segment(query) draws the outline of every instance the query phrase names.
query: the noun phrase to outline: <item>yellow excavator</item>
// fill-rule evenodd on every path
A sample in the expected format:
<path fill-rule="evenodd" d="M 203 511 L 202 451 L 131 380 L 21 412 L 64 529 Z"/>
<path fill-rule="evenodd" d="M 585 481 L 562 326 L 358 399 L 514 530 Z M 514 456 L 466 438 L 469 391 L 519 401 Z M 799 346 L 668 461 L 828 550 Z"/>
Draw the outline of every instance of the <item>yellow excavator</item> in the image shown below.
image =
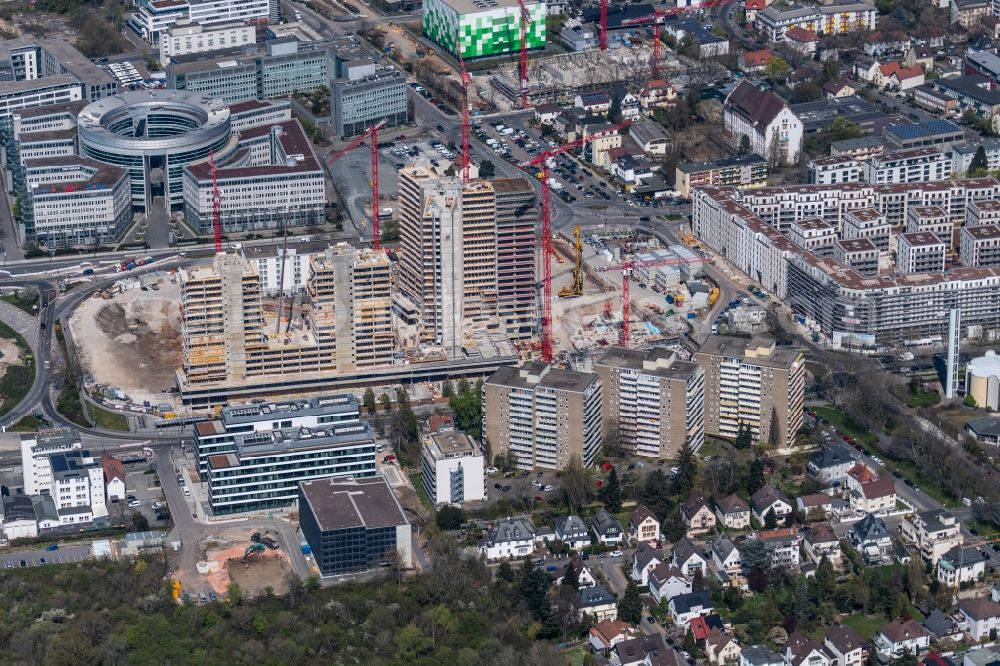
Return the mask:
<path fill-rule="evenodd" d="M 572 286 L 563 288 L 559 292 L 559 297 L 564 298 L 579 297 L 583 295 L 583 250 L 580 226 L 574 226 L 574 233 L 575 265 L 573 271 L 573 281 Z"/>

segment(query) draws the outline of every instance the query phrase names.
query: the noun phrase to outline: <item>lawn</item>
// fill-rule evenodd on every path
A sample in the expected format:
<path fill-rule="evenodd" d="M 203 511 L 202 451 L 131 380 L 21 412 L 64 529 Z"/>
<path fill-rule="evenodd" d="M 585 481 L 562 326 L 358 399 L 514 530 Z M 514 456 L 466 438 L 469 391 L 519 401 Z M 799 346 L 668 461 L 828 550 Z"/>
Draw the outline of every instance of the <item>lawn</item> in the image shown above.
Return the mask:
<path fill-rule="evenodd" d="M 61 414 L 71 421 L 84 427 L 90 427 L 90 423 L 85 416 L 81 402 L 78 387 L 72 384 L 67 384 L 59 394 L 56 407 L 60 414 Z"/>
<path fill-rule="evenodd" d="M 42 424 L 34 415 L 27 415 L 22 418 L 10 428 L 11 431 L 22 432 L 36 432 L 41 428 Z"/>
<path fill-rule="evenodd" d="M 883 617 L 872 617 L 861 614 L 855 614 L 842 619 L 842 623 L 850 627 L 859 633 L 866 640 L 870 639 L 883 626 L 888 623 Z"/>
<path fill-rule="evenodd" d="M 22 401 L 34 382 L 35 376 L 35 364 L 33 354 L 25 339 L 4 323 L 0 321 L 0 338 L 14 340 L 20 352 L 20 356 L 23 360 L 22 364 L 8 366 L 0 381 L 0 415 L 4 415 L 10 411 Z"/>
<path fill-rule="evenodd" d="M 926 391 L 920 384 L 915 385 L 899 386 L 893 387 L 893 393 L 907 404 L 911 408 L 927 407 L 936 405 L 940 403 L 941 397 L 938 391 L 934 390 Z"/>
<path fill-rule="evenodd" d="M 839 410 L 831 406 L 813 407 L 813 411 L 819 416 L 833 424 L 839 431 L 852 437 L 861 443 L 869 446 L 878 440 L 877 435 L 869 431 Z"/>
<path fill-rule="evenodd" d="M 434 509 L 434 505 L 430 498 L 427 494 L 422 481 L 422 474 L 418 472 L 409 475 L 410 480 L 422 503 L 429 508 Z"/>
<path fill-rule="evenodd" d="M 586 644 L 582 644 L 561 654 L 567 664 L 574 666 L 582 666 L 586 656 L 592 652 Z"/>
<path fill-rule="evenodd" d="M 0 296 L 0 299 L 32 315 L 37 314 L 35 309 L 38 300 L 37 296 L 27 297 L 20 297 L 15 293 Z"/>
<path fill-rule="evenodd" d="M 129 430 L 128 420 L 124 415 L 109 411 L 100 407 L 92 405 L 88 405 L 89 412 L 97 427 L 110 430 L 125 431 Z"/>

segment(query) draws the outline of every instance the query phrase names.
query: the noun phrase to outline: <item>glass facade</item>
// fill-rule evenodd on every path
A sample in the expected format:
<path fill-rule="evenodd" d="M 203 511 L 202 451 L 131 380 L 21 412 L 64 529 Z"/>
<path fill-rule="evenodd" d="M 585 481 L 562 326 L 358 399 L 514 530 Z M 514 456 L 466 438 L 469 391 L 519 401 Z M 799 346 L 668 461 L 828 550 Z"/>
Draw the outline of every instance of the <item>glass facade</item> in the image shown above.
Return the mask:
<path fill-rule="evenodd" d="M 462 57 L 467 60 L 519 52 L 521 45 L 521 23 L 519 6 L 515 3 L 499 8 L 497 2 L 488 0 L 473 0 L 474 11 L 462 12 L 445 0 L 425 0 L 423 16 L 423 35 L 438 44 L 450 53 L 456 54 L 456 34 L 461 47 Z M 528 49 L 544 49 L 546 42 L 546 3 L 526 3 L 529 19 L 526 35 Z"/>
<path fill-rule="evenodd" d="M 308 502 L 303 499 L 300 492 L 300 526 L 307 542 L 313 546 L 313 554 L 322 575 L 326 576 L 347 574 L 367 570 L 387 563 L 389 553 L 395 550 L 397 545 L 397 530 L 395 526 L 374 528 L 370 529 L 361 526 L 325 531 L 321 530 Z"/>

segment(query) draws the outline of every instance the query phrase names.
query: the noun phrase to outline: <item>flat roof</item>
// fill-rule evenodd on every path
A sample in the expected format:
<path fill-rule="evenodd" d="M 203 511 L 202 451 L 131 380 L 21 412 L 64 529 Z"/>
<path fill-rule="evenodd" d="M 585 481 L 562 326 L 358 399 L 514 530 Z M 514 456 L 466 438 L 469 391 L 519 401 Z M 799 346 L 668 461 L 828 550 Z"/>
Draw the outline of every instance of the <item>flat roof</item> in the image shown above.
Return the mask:
<path fill-rule="evenodd" d="M 878 249 L 870 239 L 866 238 L 853 238 L 849 239 L 838 239 L 833 242 L 840 247 L 848 254 L 852 253 L 878 251 Z"/>
<path fill-rule="evenodd" d="M 773 339 L 761 336 L 750 339 L 725 336 L 711 335 L 697 352 L 701 354 L 747 359 L 754 364 L 768 367 L 789 368 L 802 357 L 802 351 L 795 349 L 776 347 Z M 761 349 L 770 347 L 770 353 L 760 353 Z M 749 355 L 753 350 L 757 350 L 756 355 Z"/>
<path fill-rule="evenodd" d="M 676 168 L 683 173 L 696 173 L 730 167 L 747 166 L 761 163 L 766 164 L 766 159 L 755 153 L 750 153 L 742 156 L 730 157 L 701 162 L 687 163 L 679 164 Z"/>
<path fill-rule="evenodd" d="M 790 226 L 799 228 L 807 231 L 828 230 L 832 230 L 836 229 L 836 225 L 819 218 L 809 218 L 791 222 Z"/>
<path fill-rule="evenodd" d="M 930 206 L 913 206 L 908 209 L 908 215 L 911 215 L 916 218 L 926 218 L 945 217 L 948 215 L 941 206 L 932 205 Z"/>
<path fill-rule="evenodd" d="M 375 529 L 409 524 L 401 507 L 384 476 L 357 479 L 351 478 L 345 479 L 331 478 L 299 482 L 299 488 L 321 531 L 357 528 Z"/>
<path fill-rule="evenodd" d="M 944 243 L 932 232 L 922 231 L 910 232 L 900 234 L 900 239 L 905 240 L 907 244 L 913 247 L 917 247 L 939 245 L 943 247 Z"/>
<path fill-rule="evenodd" d="M 698 370 L 699 364 L 680 359 L 670 350 L 663 348 L 653 348 L 646 350 L 628 349 L 617 346 L 612 346 L 595 362 L 595 366 L 604 366 L 635 370 L 645 375 L 655 376 L 667 379 L 675 379 L 685 381 Z"/>
<path fill-rule="evenodd" d="M 968 227 L 962 227 L 962 232 L 967 234 L 975 240 L 985 240 L 997 238 L 1000 238 L 1000 226 L 993 224 L 987 224 L 989 225 L 984 225 Z"/>
<path fill-rule="evenodd" d="M 479 449 L 471 438 L 463 432 L 454 430 L 444 430 L 430 435 L 426 442 L 426 446 L 434 460 L 440 460 L 448 458 L 481 455 Z"/>
<path fill-rule="evenodd" d="M 982 212 L 1000 212 L 1000 200 L 992 199 L 987 200 L 973 201 L 969 202 L 969 207 L 973 207 Z"/>
<path fill-rule="evenodd" d="M 599 380 L 596 374 L 573 371 L 549 366 L 539 361 L 529 361 L 519 367 L 509 366 L 504 366 L 498 369 L 485 383 L 491 384 L 530 389 L 540 387 L 573 392 L 582 392 Z"/>

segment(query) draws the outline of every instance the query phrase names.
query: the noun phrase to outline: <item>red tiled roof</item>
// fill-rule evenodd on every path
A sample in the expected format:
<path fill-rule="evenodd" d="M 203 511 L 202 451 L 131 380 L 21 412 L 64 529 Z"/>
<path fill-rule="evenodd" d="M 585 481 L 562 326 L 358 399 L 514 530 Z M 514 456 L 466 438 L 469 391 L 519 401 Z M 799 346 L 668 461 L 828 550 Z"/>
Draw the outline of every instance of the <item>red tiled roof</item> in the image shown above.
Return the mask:
<path fill-rule="evenodd" d="M 785 38 L 800 42 L 819 42 L 819 37 L 814 31 L 798 26 L 792 26 L 786 30 L 784 34 Z"/>
<path fill-rule="evenodd" d="M 890 476 L 885 478 L 861 484 L 861 491 L 866 499 L 875 499 L 887 497 L 895 495 L 895 487 L 893 479 Z"/>
<path fill-rule="evenodd" d="M 858 463 L 848 471 L 848 475 L 856 479 L 859 483 L 863 484 L 868 483 L 877 479 L 876 475 L 864 465 Z"/>
<path fill-rule="evenodd" d="M 690 625 L 695 640 L 702 640 L 708 637 L 709 630 L 708 626 L 704 618 L 699 616 L 692 619 Z"/>
<path fill-rule="evenodd" d="M 926 629 L 919 624 L 912 620 L 901 621 L 896 620 L 887 624 L 881 628 L 880 633 L 887 637 L 891 643 L 895 643 L 920 637 L 929 635 Z"/>
<path fill-rule="evenodd" d="M 908 67 L 904 67 L 898 62 L 891 62 L 884 65 L 880 65 L 880 70 L 883 76 L 887 78 L 894 76 L 900 81 L 924 75 L 923 67 L 918 64 Z"/>
<path fill-rule="evenodd" d="M 124 471 L 122 461 L 114 457 L 107 453 L 103 453 L 101 460 L 105 478 L 105 482 L 108 482 L 115 478 L 118 478 L 124 481 Z"/>
<path fill-rule="evenodd" d="M 743 58 L 745 66 L 752 67 L 765 66 L 773 56 L 769 49 L 761 49 L 759 50 L 743 52 Z"/>

